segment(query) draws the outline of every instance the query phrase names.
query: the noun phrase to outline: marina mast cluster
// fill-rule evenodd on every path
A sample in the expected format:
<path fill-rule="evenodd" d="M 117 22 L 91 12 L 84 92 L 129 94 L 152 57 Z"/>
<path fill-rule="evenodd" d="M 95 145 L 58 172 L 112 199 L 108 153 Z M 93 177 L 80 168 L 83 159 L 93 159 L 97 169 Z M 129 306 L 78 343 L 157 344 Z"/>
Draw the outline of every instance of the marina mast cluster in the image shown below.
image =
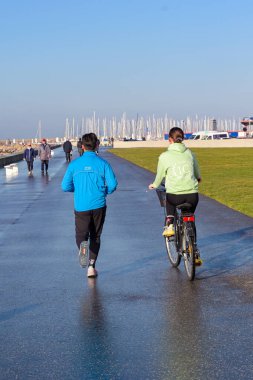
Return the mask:
<path fill-rule="evenodd" d="M 75 118 L 66 118 L 64 136 L 69 139 L 78 137 L 86 133 L 92 132 L 96 133 L 99 138 L 106 138 L 113 137 L 117 139 L 122 139 L 126 138 L 131 139 L 142 139 L 151 140 L 162 139 L 164 135 L 173 127 L 180 127 L 187 133 L 192 133 L 205 130 L 206 131 L 216 130 L 221 131 L 238 131 L 242 129 L 241 119 L 237 119 L 233 118 L 229 119 L 217 119 L 213 117 L 200 117 L 196 114 L 194 118 L 189 116 L 184 120 L 177 120 L 170 117 L 167 114 L 163 117 L 157 117 L 154 115 L 146 117 L 137 114 L 135 118 L 128 118 L 125 112 L 120 118 L 114 117 L 109 118 L 103 117 L 98 117 L 94 111 L 92 116 L 86 118 L 82 117 L 80 121 Z M 249 122 L 248 129 L 249 131 L 252 125 Z"/>

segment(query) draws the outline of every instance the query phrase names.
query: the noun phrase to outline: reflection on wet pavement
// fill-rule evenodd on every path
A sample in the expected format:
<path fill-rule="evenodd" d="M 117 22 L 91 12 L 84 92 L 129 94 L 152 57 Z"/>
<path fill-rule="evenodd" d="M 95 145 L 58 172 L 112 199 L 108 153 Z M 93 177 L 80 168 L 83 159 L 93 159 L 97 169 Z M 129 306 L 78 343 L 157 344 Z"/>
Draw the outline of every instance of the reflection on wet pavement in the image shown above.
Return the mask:
<path fill-rule="evenodd" d="M 119 181 L 119 190 L 108 199 L 107 217 L 103 232 L 100 256 L 97 264 L 99 275 L 97 279 L 87 279 L 86 272 L 79 267 L 74 235 L 73 196 L 62 192 L 60 185 L 67 166 L 63 152 L 60 148 L 50 163 L 48 176 L 41 176 L 39 162 L 35 163 L 33 177 L 28 177 L 25 163 L 19 162 L 18 176 L 7 179 L 4 171 L 0 170 L 0 192 L 1 198 L 0 231 L 1 275 L 0 279 L 1 299 L 0 321 L 3 326 L 0 333 L 2 366 L 1 374 L 4 379 L 127 379 L 172 379 L 187 380 L 220 379 L 239 380 L 252 379 L 252 317 L 253 313 L 252 294 L 252 254 L 253 220 L 238 213 L 202 196 L 197 213 L 198 242 L 205 265 L 197 269 L 196 280 L 192 283 L 188 281 L 183 265 L 176 269 L 171 267 L 166 254 L 162 236 L 163 212 L 154 193 L 147 191 L 147 186 L 154 177 L 151 173 L 103 151 L 101 155 L 111 162 Z"/>

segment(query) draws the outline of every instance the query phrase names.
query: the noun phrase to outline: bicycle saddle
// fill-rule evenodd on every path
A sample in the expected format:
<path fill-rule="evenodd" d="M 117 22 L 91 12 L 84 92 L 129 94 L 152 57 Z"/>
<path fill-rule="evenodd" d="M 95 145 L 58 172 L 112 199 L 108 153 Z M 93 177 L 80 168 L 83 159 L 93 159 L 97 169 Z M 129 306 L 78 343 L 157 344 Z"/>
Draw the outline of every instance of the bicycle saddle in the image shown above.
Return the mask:
<path fill-rule="evenodd" d="M 181 210 L 184 211 L 188 211 L 192 208 L 192 204 L 188 203 L 182 203 L 184 204 L 177 205 L 176 208 Z"/>

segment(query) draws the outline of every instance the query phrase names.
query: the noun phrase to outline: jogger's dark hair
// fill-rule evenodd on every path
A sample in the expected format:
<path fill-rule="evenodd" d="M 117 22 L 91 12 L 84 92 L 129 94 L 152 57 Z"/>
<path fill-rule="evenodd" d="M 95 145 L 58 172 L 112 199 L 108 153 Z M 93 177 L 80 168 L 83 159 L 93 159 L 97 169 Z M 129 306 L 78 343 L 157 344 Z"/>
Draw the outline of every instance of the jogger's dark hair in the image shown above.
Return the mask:
<path fill-rule="evenodd" d="M 97 134 L 91 133 L 87 133 L 89 134 L 84 134 L 82 137 L 82 144 L 85 148 L 86 150 L 95 151 L 97 146 L 98 139 L 96 135 Z"/>

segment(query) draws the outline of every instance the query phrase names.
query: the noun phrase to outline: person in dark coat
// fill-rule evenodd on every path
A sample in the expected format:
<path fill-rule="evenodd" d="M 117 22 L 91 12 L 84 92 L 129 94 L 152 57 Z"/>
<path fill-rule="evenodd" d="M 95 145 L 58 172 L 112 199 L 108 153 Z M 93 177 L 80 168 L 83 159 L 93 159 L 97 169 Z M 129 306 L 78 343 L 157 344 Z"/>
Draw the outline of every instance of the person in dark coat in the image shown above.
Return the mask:
<path fill-rule="evenodd" d="M 65 153 L 66 157 L 66 161 L 69 162 L 71 161 L 71 159 L 72 146 L 71 142 L 68 140 L 66 140 L 63 145 L 63 149 Z"/>
<path fill-rule="evenodd" d="M 32 175 L 33 171 L 33 164 L 36 154 L 35 156 L 35 151 L 32 147 L 30 142 L 29 144 L 28 142 L 27 147 L 24 151 L 23 155 L 23 159 L 27 162 L 28 175 Z"/>

